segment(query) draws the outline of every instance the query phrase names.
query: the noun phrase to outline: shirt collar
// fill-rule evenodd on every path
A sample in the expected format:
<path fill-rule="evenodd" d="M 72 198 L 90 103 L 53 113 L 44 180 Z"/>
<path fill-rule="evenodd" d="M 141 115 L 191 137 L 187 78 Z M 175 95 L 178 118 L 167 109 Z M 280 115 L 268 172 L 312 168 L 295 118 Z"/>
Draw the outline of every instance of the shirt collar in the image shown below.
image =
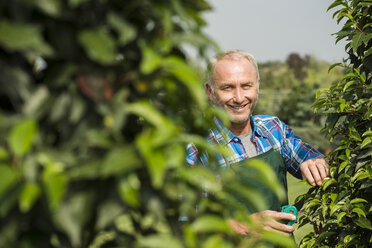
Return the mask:
<path fill-rule="evenodd" d="M 236 137 L 240 142 L 240 138 L 232 133 L 222 122 L 218 117 L 215 117 L 214 120 L 216 127 L 216 128 L 211 130 L 212 134 L 219 145 L 220 144 L 227 144 L 231 142 L 235 139 L 236 141 Z M 257 127 L 260 125 L 262 125 L 262 121 L 260 119 L 256 119 L 255 116 L 251 115 L 250 117 L 251 127 L 253 130 L 252 134 L 252 138 L 253 140 L 256 136 L 260 137 L 264 137 L 268 136 L 261 130 L 262 129 Z"/>

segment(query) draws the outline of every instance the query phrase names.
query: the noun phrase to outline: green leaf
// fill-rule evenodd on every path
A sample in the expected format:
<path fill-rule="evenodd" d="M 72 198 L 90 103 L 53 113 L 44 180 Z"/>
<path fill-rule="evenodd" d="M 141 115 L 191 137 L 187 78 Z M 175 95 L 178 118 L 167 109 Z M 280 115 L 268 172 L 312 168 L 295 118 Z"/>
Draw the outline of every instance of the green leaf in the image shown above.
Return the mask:
<path fill-rule="evenodd" d="M 3 160 L 7 160 L 9 158 L 9 154 L 7 150 L 4 148 L 0 146 L 0 161 Z"/>
<path fill-rule="evenodd" d="M 331 65 L 328 70 L 328 73 L 334 68 L 337 66 L 339 66 L 343 64 L 341 63 L 335 63 Z"/>
<path fill-rule="evenodd" d="M 102 28 L 95 29 L 89 29 L 81 31 L 78 36 L 78 39 L 80 43 L 89 57 L 93 60 L 101 64 L 106 65 L 111 65 L 117 62 L 117 54 L 115 42 L 111 35 Z"/>
<path fill-rule="evenodd" d="M 10 134 L 8 138 L 8 143 L 13 153 L 18 156 L 22 156 L 26 154 L 31 148 L 35 138 L 38 131 L 37 124 L 34 120 L 30 119 L 26 119 L 16 125 L 11 129 Z"/>
<path fill-rule="evenodd" d="M 113 222 L 119 218 L 120 214 L 124 212 L 124 209 L 122 205 L 116 201 L 112 199 L 108 199 L 110 200 L 102 201 L 99 205 L 97 213 L 96 230 L 101 230 L 106 228 L 111 225 L 112 225 Z"/>
<path fill-rule="evenodd" d="M 123 200 L 133 207 L 138 207 L 140 204 L 139 198 L 139 194 L 138 190 L 139 190 L 141 184 L 138 178 L 135 174 L 131 174 L 126 178 L 120 181 L 119 186 L 119 193 Z"/>
<path fill-rule="evenodd" d="M 363 43 L 364 43 L 366 47 L 368 43 L 372 38 L 372 33 L 368 34 L 366 34 L 363 39 Z"/>
<path fill-rule="evenodd" d="M 158 129 L 166 129 L 168 133 L 169 132 L 175 129 L 174 125 L 161 113 L 152 105 L 147 101 L 142 101 L 134 103 L 133 103 L 127 106 L 126 109 L 128 113 L 131 113 L 144 118 L 145 120 L 153 125 Z"/>
<path fill-rule="evenodd" d="M 339 225 L 342 224 L 342 220 L 343 218 L 346 214 L 346 212 L 342 212 L 338 214 L 337 217 L 337 222 Z"/>
<path fill-rule="evenodd" d="M 39 28 L 33 25 L 10 22 L 6 20 L 2 20 L 0 23 L 0 45 L 7 49 L 11 51 L 16 51 L 23 52 L 27 54 L 31 54 L 35 56 L 51 56 L 53 53 L 52 47 L 44 41 L 42 34 Z"/>
<path fill-rule="evenodd" d="M 183 246 L 181 242 L 174 236 L 169 235 L 165 234 L 157 234 L 153 235 L 150 235 L 142 237 L 137 238 L 138 246 L 136 247 L 143 248 L 183 248 Z"/>
<path fill-rule="evenodd" d="M 112 148 L 110 152 L 106 155 L 101 166 L 101 175 L 104 177 L 115 175 L 119 175 L 127 173 L 139 167 L 140 165 L 140 161 L 134 147 L 132 146 L 124 146 L 122 147 Z"/>
<path fill-rule="evenodd" d="M 134 234 L 136 231 L 131 218 L 129 214 L 123 214 L 116 218 L 115 222 L 115 226 L 116 226 L 118 230 L 124 233 Z"/>
<path fill-rule="evenodd" d="M 347 235 L 344 239 L 344 243 L 347 244 L 348 244 L 357 239 L 359 235 L 353 234 L 355 235 Z"/>
<path fill-rule="evenodd" d="M 345 161 L 341 163 L 338 169 L 338 173 L 339 173 L 350 163 L 347 161 Z"/>
<path fill-rule="evenodd" d="M 134 40 L 137 34 L 137 30 L 131 24 L 127 22 L 119 16 L 111 12 L 108 15 L 107 21 L 112 27 L 119 35 L 119 44 L 123 46 L 130 42 L 130 41 Z"/>
<path fill-rule="evenodd" d="M 8 165 L 6 164 L 0 164 L 0 200 L 2 196 L 9 188 L 10 188 L 17 183 L 17 174 L 15 170 Z"/>
<path fill-rule="evenodd" d="M 66 188 L 68 181 L 68 180 L 62 169 L 62 166 L 58 163 L 54 162 L 45 166 L 43 173 L 42 171 L 42 181 L 46 190 L 49 205 L 52 210 L 52 211 L 57 209 L 60 205 L 62 201 Z"/>
<path fill-rule="evenodd" d="M 357 214 L 358 214 L 359 217 L 363 216 L 366 217 L 366 215 L 362 209 L 358 208 L 353 208 L 352 211 L 353 212 Z"/>
<path fill-rule="evenodd" d="M 222 218 L 217 216 L 211 215 L 203 215 L 195 220 L 191 225 L 191 228 L 196 232 L 224 232 L 226 233 L 230 231 L 230 228 L 227 222 Z"/>
<path fill-rule="evenodd" d="M 56 17 L 60 15 L 61 13 L 62 8 L 62 4 L 61 0 L 29 0 L 27 2 L 32 4 L 37 7 L 45 13 L 51 16 Z"/>
<path fill-rule="evenodd" d="M 60 121 L 64 117 L 68 110 L 71 103 L 71 99 L 69 94 L 65 93 L 62 93 L 57 97 L 52 107 L 52 110 L 50 114 L 50 119 L 52 122 L 56 122 Z"/>
<path fill-rule="evenodd" d="M 203 110 L 207 105 L 206 96 L 203 89 L 202 85 L 201 80 L 196 72 L 194 68 L 191 67 L 187 64 L 181 59 L 177 57 L 173 56 L 169 56 L 164 60 L 162 62 L 162 66 L 164 70 L 168 71 L 180 80 L 186 86 L 196 102 Z"/>
<path fill-rule="evenodd" d="M 372 136 L 372 131 L 370 127 L 369 129 L 362 134 L 362 137 L 368 136 Z"/>
<path fill-rule="evenodd" d="M 355 84 L 355 81 L 350 81 L 346 83 L 343 89 L 343 92 L 345 92 L 348 88 L 354 84 Z"/>
<path fill-rule="evenodd" d="M 336 7 L 342 4 L 342 1 L 341 0 L 337 0 L 335 1 L 327 8 L 327 12 L 331 9 Z"/>
<path fill-rule="evenodd" d="M 36 114 L 37 112 L 40 108 L 46 101 L 48 99 L 49 95 L 48 89 L 44 86 L 40 86 L 42 87 L 37 88 L 28 99 L 26 103 L 24 105 L 24 112 L 29 116 L 37 115 Z"/>
<path fill-rule="evenodd" d="M 363 39 L 364 39 L 364 35 L 363 33 L 359 33 L 355 35 L 354 36 L 352 40 L 351 45 L 351 46 L 353 50 L 353 51 L 355 54 L 360 45 L 362 45 Z"/>
<path fill-rule="evenodd" d="M 149 132 L 143 132 L 141 135 L 137 136 L 136 145 L 139 150 L 141 154 L 145 159 L 148 170 L 151 177 L 152 183 L 155 188 L 159 188 L 163 185 L 165 173 L 167 169 L 166 166 L 167 157 L 163 151 L 154 147 L 154 136 Z"/>
<path fill-rule="evenodd" d="M 368 201 L 364 199 L 360 198 L 354 198 L 354 199 L 350 201 L 350 204 L 364 203 L 368 203 Z"/>
<path fill-rule="evenodd" d="M 352 182 L 356 182 L 363 179 L 370 177 L 370 176 L 369 172 L 364 170 L 365 169 L 361 169 L 359 170 L 355 173 L 351 179 Z"/>
<path fill-rule="evenodd" d="M 69 194 L 56 211 L 52 216 L 53 217 L 53 221 L 59 230 L 63 231 L 68 237 L 72 247 L 81 247 L 84 245 L 82 243 L 83 231 L 86 226 L 88 221 L 94 218 L 92 214 L 93 198 L 93 194 L 86 191 L 82 191 L 80 192 L 74 192 L 74 194 Z"/>
<path fill-rule="evenodd" d="M 364 56 L 367 57 L 371 55 L 372 53 L 372 48 L 370 48 L 365 52 Z"/>
<path fill-rule="evenodd" d="M 336 204 L 335 206 L 329 208 L 331 209 L 330 214 L 332 216 L 339 210 L 344 207 L 344 206 L 340 204 Z"/>
<path fill-rule="evenodd" d="M 372 143 L 372 137 L 368 136 L 369 137 L 366 137 L 363 141 L 361 145 L 361 149 L 362 149 L 371 143 Z"/>
<path fill-rule="evenodd" d="M 325 190 L 331 185 L 336 183 L 337 181 L 335 179 L 331 178 L 332 179 L 325 179 L 324 178 L 323 183 L 322 187 L 323 185 L 323 190 Z"/>
<path fill-rule="evenodd" d="M 360 217 L 355 221 L 355 225 L 356 224 L 361 227 L 367 229 L 372 230 L 372 226 L 370 220 L 369 220 L 365 217 Z"/>
<path fill-rule="evenodd" d="M 141 47 L 142 53 L 142 60 L 140 66 L 140 71 L 145 74 L 149 74 L 151 73 L 160 67 L 162 61 L 162 57 L 157 54 L 151 47 L 142 45 L 144 46 Z"/>
<path fill-rule="evenodd" d="M 262 239 L 266 241 L 269 241 L 270 243 L 278 245 L 282 247 L 290 247 L 295 248 L 296 246 L 293 239 L 289 237 L 286 237 L 279 233 L 266 231 L 263 231 L 262 234 Z"/>
<path fill-rule="evenodd" d="M 24 213 L 29 211 L 32 207 L 36 201 L 39 197 L 41 193 L 40 187 L 37 184 L 33 183 L 26 183 L 23 188 L 19 199 L 19 205 L 21 212 L 23 212 Z"/>

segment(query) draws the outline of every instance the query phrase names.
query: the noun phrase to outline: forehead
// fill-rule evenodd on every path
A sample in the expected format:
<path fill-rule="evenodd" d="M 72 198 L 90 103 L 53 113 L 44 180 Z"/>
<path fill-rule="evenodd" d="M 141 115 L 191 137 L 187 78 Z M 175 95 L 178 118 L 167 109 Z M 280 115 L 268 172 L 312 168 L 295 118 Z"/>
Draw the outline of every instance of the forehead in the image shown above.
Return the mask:
<path fill-rule="evenodd" d="M 257 73 L 255 68 L 248 60 L 244 58 L 236 59 L 224 58 L 217 62 L 215 68 L 213 72 L 213 79 L 217 81 L 257 81 Z"/>

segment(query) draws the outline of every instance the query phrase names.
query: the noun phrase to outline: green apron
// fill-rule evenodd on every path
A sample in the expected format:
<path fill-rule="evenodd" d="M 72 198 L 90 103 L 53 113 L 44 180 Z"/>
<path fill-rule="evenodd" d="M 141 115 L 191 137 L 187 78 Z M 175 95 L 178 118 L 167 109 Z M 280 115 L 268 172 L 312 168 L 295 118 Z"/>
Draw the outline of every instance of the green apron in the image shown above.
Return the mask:
<path fill-rule="evenodd" d="M 236 180 L 245 185 L 259 192 L 261 197 L 263 197 L 267 204 L 267 209 L 275 211 L 279 211 L 279 208 L 285 205 L 288 205 L 287 188 L 287 181 L 286 176 L 287 168 L 284 160 L 280 152 L 274 149 L 274 143 L 273 139 L 272 134 L 262 128 L 261 129 L 267 136 L 272 148 L 270 150 L 255 157 L 252 159 L 259 159 L 263 161 L 270 166 L 276 175 L 279 183 L 285 191 L 285 199 L 279 199 L 274 192 L 265 185 L 265 183 L 261 182 L 259 178 L 254 175 L 258 173 L 254 168 L 249 167 L 246 163 L 249 162 L 250 158 L 230 165 L 230 169 L 234 171 L 235 173 Z M 239 194 L 239 189 L 235 189 L 235 190 L 228 192 L 234 194 L 234 198 L 250 213 L 256 212 L 259 210 L 252 208 L 252 202 L 248 202 L 246 197 Z"/>
<path fill-rule="evenodd" d="M 260 181 L 260 178 L 255 176 L 258 172 L 256 169 L 250 167 L 246 164 L 250 159 L 230 165 L 230 169 L 235 172 L 235 180 L 242 184 L 251 188 L 258 192 L 264 199 L 267 204 L 267 209 L 275 211 L 279 211 L 279 208 L 285 205 L 288 205 L 287 190 L 286 169 L 286 165 L 279 151 L 272 149 L 253 158 L 258 159 L 263 161 L 270 166 L 271 169 L 273 170 L 277 177 L 279 184 L 285 189 L 286 195 L 285 199 L 279 199 L 274 192 L 265 185 L 265 183 Z M 259 210 L 254 208 L 253 208 L 251 202 L 247 202 L 247 198 L 239 194 L 239 190 L 232 192 L 229 190 L 234 196 L 234 197 L 248 212 L 253 213 Z"/>

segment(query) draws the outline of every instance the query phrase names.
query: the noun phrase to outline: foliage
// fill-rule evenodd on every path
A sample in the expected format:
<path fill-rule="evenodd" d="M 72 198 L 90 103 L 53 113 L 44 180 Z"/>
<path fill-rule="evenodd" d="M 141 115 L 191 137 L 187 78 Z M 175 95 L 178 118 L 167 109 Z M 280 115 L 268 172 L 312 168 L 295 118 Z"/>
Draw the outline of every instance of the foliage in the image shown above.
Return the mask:
<path fill-rule="evenodd" d="M 0 247 L 236 247 L 252 247 L 267 242 L 290 246 L 292 242 L 272 232 L 244 239 L 232 233 L 225 219 L 232 217 L 228 211 L 235 206 L 235 218 L 248 224 L 250 220 L 237 203 L 222 190 L 221 183 L 209 168 L 187 168 L 185 164 L 185 146 L 191 142 L 212 155 L 220 149 L 212 148 L 203 138 L 215 113 L 210 109 L 196 70 L 188 64 L 184 46 L 194 49 L 199 59 L 204 60 L 204 53 L 215 49 L 214 43 L 200 31 L 205 22 L 201 17 L 202 12 L 210 8 L 207 2 L 199 0 L 182 0 L 160 1 L 138 0 L 122 1 L 62 0 L 42 1 L 17 0 L 0 2 L 0 237 Z M 252 201 L 257 192 L 236 183 Z M 274 189 L 276 183 L 265 175 L 269 173 L 262 165 L 260 173 Z M 207 190 L 212 197 L 202 198 L 201 190 Z M 188 216 L 189 222 L 179 222 L 180 216 Z M 226 176 L 224 183 L 229 184 L 235 178 Z"/>
<path fill-rule="evenodd" d="M 311 222 L 314 226 L 314 232 L 309 233 L 302 241 L 301 247 L 372 247 L 372 241 L 372 141 L 372 47 L 372 2 L 357 0 L 336 0 L 328 9 L 339 8 L 334 14 L 338 23 L 342 20 L 347 19 L 342 29 L 336 35 L 336 41 L 346 38 L 348 42 L 345 48 L 348 56 L 342 63 L 334 64 L 330 69 L 336 66 L 344 67 L 347 73 L 340 81 L 333 83 L 329 89 L 320 91 L 314 104 L 315 110 L 323 112 L 327 117 L 324 129 L 332 141 L 339 138 L 340 144 L 330 156 L 330 178 L 325 180 L 321 187 L 310 189 L 308 193 L 301 197 L 306 197 L 305 207 L 305 213 L 301 219 L 302 224 Z"/>

